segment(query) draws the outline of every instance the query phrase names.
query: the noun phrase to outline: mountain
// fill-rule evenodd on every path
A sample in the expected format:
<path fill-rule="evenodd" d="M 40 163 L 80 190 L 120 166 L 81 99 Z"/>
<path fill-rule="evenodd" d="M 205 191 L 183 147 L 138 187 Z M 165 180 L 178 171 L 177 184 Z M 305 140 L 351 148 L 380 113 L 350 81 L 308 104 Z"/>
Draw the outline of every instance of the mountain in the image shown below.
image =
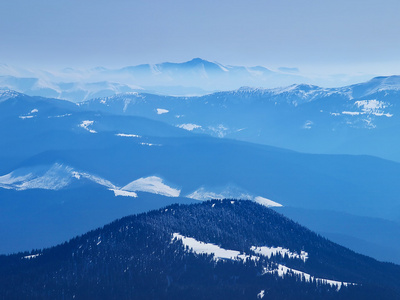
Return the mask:
<path fill-rule="evenodd" d="M 28 96 L 9 91 L 2 93 L 0 107 L 0 202 L 2 209 L 0 213 L 0 239 L 8 242 L 0 245 L 1 254 L 50 246 L 129 214 L 142 212 L 173 203 L 190 203 L 217 198 L 242 198 L 275 207 L 279 211 L 282 206 L 297 209 L 321 211 L 325 213 L 340 212 L 338 222 L 361 217 L 378 219 L 380 223 L 390 222 L 379 229 L 378 234 L 385 238 L 378 240 L 341 227 L 336 231 L 334 223 L 322 220 L 323 231 L 350 236 L 353 242 L 349 243 L 354 248 L 356 238 L 362 237 L 371 247 L 365 247 L 365 253 L 384 260 L 396 261 L 397 256 L 379 255 L 375 249 L 390 249 L 389 253 L 396 252 L 400 243 L 400 237 L 390 234 L 398 228 L 400 203 L 397 196 L 400 192 L 399 181 L 400 165 L 394 162 L 367 156 L 305 154 L 278 148 L 198 134 L 148 118 L 128 115 L 117 115 L 110 111 L 88 110 L 83 104 L 77 105 L 67 101 Z M 169 114 L 163 106 L 152 106 L 151 114 L 162 117 Z M 138 104 L 150 101 L 135 95 Z M 128 101 L 118 103 L 129 108 L 132 102 Z"/>
<path fill-rule="evenodd" d="M 302 84 L 283 88 L 267 89 L 242 88 L 233 91 L 219 92 L 199 97 L 178 97 L 164 96 L 142 93 L 118 95 L 110 97 L 89 100 L 79 104 L 88 110 L 109 112 L 115 114 L 141 116 L 165 122 L 171 125 L 186 129 L 194 132 L 275 146 L 310 153 L 353 154 L 373 155 L 400 162 L 399 141 L 392 138 L 400 125 L 399 120 L 400 111 L 397 102 L 400 92 L 400 76 L 374 78 L 369 82 L 341 88 L 322 88 L 317 86 Z M 154 113 L 158 108 L 162 113 Z"/>
<path fill-rule="evenodd" d="M 36 77 L 18 77 L 7 75 L 5 76 L 0 76 L 0 89 L 10 90 L 14 90 L 28 95 L 69 100 L 75 102 L 100 97 L 106 97 L 118 94 L 143 90 L 141 87 L 130 84 L 106 81 L 84 82 L 86 81 L 70 81 L 66 82 L 51 78 L 51 79 Z"/>
<path fill-rule="evenodd" d="M 262 83 L 270 85 L 274 83 L 267 81 L 274 81 L 285 80 L 291 82 L 302 77 L 296 75 L 288 74 L 281 72 L 275 72 L 260 66 L 253 67 L 233 66 L 227 66 L 216 62 L 212 62 L 199 58 L 195 58 L 190 61 L 179 63 L 174 63 L 168 62 L 154 65 L 148 64 L 126 67 L 116 70 L 109 70 L 104 72 L 110 75 L 123 74 L 130 75 L 135 82 L 141 82 L 141 85 L 148 86 L 156 81 L 158 85 L 165 85 L 197 86 L 209 91 L 215 90 L 232 89 L 232 87 L 248 84 L 258 85 Z"/>
<path fill-rule="evenodd" d="M 162 209 L 124 218 L 52 248 L 0 257 L 0 297 L 4 299 L 71 299 L 232 299 L 259 299 L 264 298 L 311 299 L 393 299 L 400 296 L 400 266 L 379 262 L 346 249 L 323 238 L 269 209 L 249 201 L 224 200 L 207 202 L 194 205 L 173 205 Z"/>
<path fill-rule="evenodd" d="M 116 69 L 99 67 L 83 70 L 71 68 L 55 71 L 23 70 L 0 64 L 0 89 L 10 89 L 33 96 L 39 96 L 70 100 L 74 102 L 78 102 L 98 97 L 106 97 L 121 93 L 142 91 L 156 94 L 181 95 L 203 95 L 218 90 L 230 90 L 238 88 L 243 85 L 255 86 L 272 87 L 292 84 L 298 82 L 307 82 L 311 80 L 296 73 L 281 70 L 273 71 L 261 66 L 250 67 L 223 65 L 217 62 L 211 62 L 200 58 L 196 58 L 189 61 L 180 63 L 167 62 L 156 64 L 145 64 L 133 66 L 128 66 Z"/>
<path fill-rule="evenodd" d="M 69 100 L 73 102 L 79 102 L 98 97 L 107 97 L 122 93 L 133 92 L 140 92 L 156 94 L 182 96 L 205 95 L 217 91 L 235 90 L 243 86 L 270 88 L 282 87 L 302 83 L 333 86 L 329 79 L 325 80 L 309 77 L 301 73 L 298 69 L 284 67 L 272 70 L 262 66 L 242 66 L 224 65 L 220 63 L 208 61 L 200 58 L 195 58 L 189 61 L 179 63 L 169 62 L 154 64 L 145 64 L 113 68 L 98 67 L 89 69 L 83 69 L 65 68 L 61 70 L 25 70 L 0 64 L 0 89 L 10 89 L 33 96 L 41 96 Z M 334 75 L 332 80 L 342 86 L 347 82 L 353 83 L 372 78 L 366 76 L 355 78 L 344 77 L 340 79 L 340 75 Z"/>

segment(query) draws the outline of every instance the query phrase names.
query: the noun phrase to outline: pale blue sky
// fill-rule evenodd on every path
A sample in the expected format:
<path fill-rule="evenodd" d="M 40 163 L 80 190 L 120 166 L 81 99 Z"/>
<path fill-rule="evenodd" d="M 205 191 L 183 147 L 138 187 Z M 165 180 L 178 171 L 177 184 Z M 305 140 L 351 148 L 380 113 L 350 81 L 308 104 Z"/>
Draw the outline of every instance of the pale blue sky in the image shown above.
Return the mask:
<path fill-rule="evenodd" d="M 245 0 L 234 1 L 218 0 L 185 1 L 175 0 L 150 0 L 146 1 L 124 0 L 107 1 L 103 0 L 7 0 L 0 2 L 0 62 L 14 65 L 43 67 L 60 66 L 87 67 L 100 65 L 110 67 L 169 61 L 180 62 L 196 57 L 233 65 L 261 65 L 274 68 L 281 66 L 319 69 L 323 72 L 356 72 L 366 69 L 380 74 L 400 73 L 400 17 L 400 0 L 338 0 L 334 1 L 316 0 Z"/>

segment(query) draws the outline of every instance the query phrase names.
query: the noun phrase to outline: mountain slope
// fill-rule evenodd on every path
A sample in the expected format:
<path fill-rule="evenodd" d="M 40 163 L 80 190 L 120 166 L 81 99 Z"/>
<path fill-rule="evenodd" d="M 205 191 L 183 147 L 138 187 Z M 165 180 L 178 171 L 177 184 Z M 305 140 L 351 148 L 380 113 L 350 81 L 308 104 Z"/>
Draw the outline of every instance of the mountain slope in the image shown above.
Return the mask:
<path fill-rule="evenodd" d="M 0 295 L 4 298 L 56 299 L 60 298 L 135 299 L 219 299 L 229 297 L 233 299 L 256 299 L 262 296 L 275 298 L 279 296 L 288 299 L 362 299 L 372 299 L 379 296 L 382 300 L 400 296 L 400 266 L 380 263 L 370 258 L 359 255 L 318 236 L 301 226 L 264 207 L 249 201 L 224 200 L 186 206 L 173 205 L 164 209 L 122 219 L 51 249 L 0 257 Z M 275 254 L 269 256 L 265 251 Z"/>
<path fill-rule="evenodd" d="M 0 201 L 2 217 L 0 236 L 9 242 L 0 246 L 1 253 L 7 253 L 51 245 L 131 213 L 141 212 L 175 202 L 185 203 L 217 198 L 240 198 L 276 206 L 282 205 L 301 208 L 342 212 L 357 216 L 377 217 L 392 220 L 394 230 L 399 220 L 399 181 L 400 167 L 398 163 L 367 156 L 327 155 L 304 154 L 268 146 L 217 138 L 209 137 L 171 126 L 163 122 L 141 117 L 125 115 L 115 115 L 110 112 L 88 111 L 83 107 L 64 101 L 26 96 L 10 92 L 5 94 L 0 103 L 0 172 Z M 385 229 L 379 233 L 385 238 L 378 242 L 383 248 L 388 247 L 395 253 L 400 237 L 389 235 Z M 153 106 L 150 113 L 162 117 L 168 115 L 162 106 Z M 57 234 L 49 233 L 53 219 L 60 220 Z M 78 210 L 90 222 L 82 222 L 76 216 Z M 346 234 L 347 230 L 342 228 L 337 234 Z M 37 226 L 32 226 L 33 219 L 37 221 Z M 154 195 L 158 201 L 149 201 Z M 144 104 L 148 99 L 139 98 Z M 367 242 L 375 242 L 367 236 Z M 22 211 L 25 218 L 19 218 Z"/>
<path fill-rule="evenodd" d="M 141 116 L 166 122 L 174 126 L 195 132 L 276 146 L 309 153 L 362 154 L 378 156 L 400 162 L 399 141 L 392 138 L 400 125 L 399 118 L 400 112 L 398 102 L 400 82 L 397 76 L 375 78 L 368 82 L 341 88 L 324 88 L 303 84 L 298 84 L 283 88 L 267 89 L 243 88 L 233 91 L 219 92 L 199 97 L 177 97 L 154 95 L 145 93 L 118 95 L 111 97 L 91 100 L 81 103 L 82 108 L 97 111 L 105 111 L 116 114 Z M 161 109 L 166 113 L 156 114 L 157 109 Z"/>

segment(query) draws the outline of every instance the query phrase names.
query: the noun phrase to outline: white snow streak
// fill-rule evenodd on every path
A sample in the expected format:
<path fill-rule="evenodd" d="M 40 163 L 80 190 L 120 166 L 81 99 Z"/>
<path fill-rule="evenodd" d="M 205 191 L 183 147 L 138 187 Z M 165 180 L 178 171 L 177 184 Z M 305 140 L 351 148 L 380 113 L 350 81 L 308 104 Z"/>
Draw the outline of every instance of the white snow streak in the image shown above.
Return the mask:
<path fill-rule="evenodd" d="M 292 269 L 280 264 L 278 264 L 278 268 L 274 270 L 269 270 L 265 269 L 263 274 L 268 273 L 277 274 L 278 276 L 282 278 L 288 274 L 292 274 L 301 276 L 301 280 L 304 280 L 305 282 L 309 282 L 312 280 L 319 283 L 320 284 L 328 284 L 332 286 L 336 286 L 338 291 L 341 289 L 342 285 L 346 286 L 351 285 L 356 285 L 353 283 L 343 282 L 332 280 L 327 279 L 317 278 L 307 273 L 293 269 Z"/>
<path fill-rule="evenodd" d="M 165 114 L 169 112 L 169 110 L 160 108 L 157 108 L 157 113 L 158 115 Z"/>
<path fill-rule="evenodd" d="M 42 254 L 36 254 L 34 255 L 30 255 L 22 257 L 22 259 L 32 259 L 36 258 Z"/>
<path fill-rule="evenodd" d="M 0 187 L 7 189 L 23 190 L 32 189 L 40 189 L 57 190 L 61 189 L 69 184 L 71 180 L 71 174 L 72 168 L 68 167 L 59 164 L 55 164 L 46 170 L 40 170 L 35 174 L 34 169 L 30 172 L 26 171 L 27 173 L 18 170 L 18 172 L 12 172 L 6 175 L 0 177 Z M 23 175 L 20 173 L 25 173 Z"/>
<path fill-rule="evenodd" d="M 268 207 L 281 207 L 284 205 L 281 205 L 281 204 L 268 199 L 260 196 L 258 196 L 254 198 L 254 201 L 259 204 Z"/>
<path fill-rule="evenodd" d="M 201 187 L 195 191 L 185 197 L 201 201 L 216 199 L 232 199 L 251 200 L 261 205 L 268 207 L 282 207 L 281 204 L 260 196 L 254 196 L 245 191 L 241 189 L 236 187 L 231 187 L 229 186 L 217 192 L 215 191 L 208 191 L 205 187 Z"/>
<path fill-rule="evenodd" d="M 203 201 L 215 199 L 233 199 L 252 200 L 253 197 L 247 193 L 236 188 L 227 187 L 221 191 L 217 192 L 211 191 L 206 190 L 204 187 L 201 187 L 195 191 L 187 196 L 189 198 L 201 201 Z"/>
<path fill-rule="evenodd" d="M 119 196 L 132 197 L 136 198 L 139 196 L 134 192 L 132 192 L 119 189 L 111 189 L 109 190 L 113 191 L 115 196 Z"/>
<path fill-rule="evenodd" d="M 98 176 L 83 172 L 79 172 L 75 171 L 73 172 L 72 173 L 73 177 L 74 177 L 77 179 L 85 178 L 94 182 L 98 184 L 106 187 L 110 189 L 114 189 L 117 187 L 109 181 Z"/>
<path fill-rule="evenodd" d="M 149 146 L 163 146 L 161 144 L 157 144 L 149 143 L 141 142 L 140 145 Z"/>
<path fill-rule="evenodd" d="M 300 254 L 296 253 L 298 252 L 293 252 L 288 249 L 280 247 L 265 247 L 267 246 L 257 247 L 253 246 L 252 245 L 251 250 L 257 254 L 270 258 L 273 254 L 275 256 L 279 255 L 283 257 L 285 257 L 285 256 L 289 258 L 300 259 L 304 261 L 305 263 L 308 258 L 308 253 L 302 250 Z"/>
<path fill-rule="evenodd" d="M 176 127 L 190 131 L 193 131 L 195 129 L 202 128 L 202 126 L 196 124 L 188 123 L 186 124 L 181 124 L 176 126 Z"/>
<path fill-rule="evenodd" d="M 110 181 L 94 175 L 83 172 L 76 171 L 71 167 L 56 163 L 50 166 L 38 166 L 27 169 L 19 169 L 8 174 L 0 176 L 0 188 L 19 190 L 36 189 L 59 190 L 71 184 L 73 179 L 79 180 L 84 178 L 110 189 L 117 189 Z"/>
<path fill-rule="evenodd" d="M 38 109 L 34 108 L 36 109 L 33 109 L 26 115 L 19 116 L 20 119 L 30 119 L 34 117 L 36 117 L 36 115 L 31 115 L 34 114 L 38 113 Z"/>
<path fill-rule="evenodd" d="M 343 111 L 342 114 L 345 115 L 349 115 L 353 116 L 358 115 L 361 113 L 359 112 L 353 112 L 347 111 Z"/>
<path fill-rule="evenodd" d="M 70 113 L 66 113 L 68 114 L 58 115 L 52 116 L 48 116 L 48 118 L 60 118 L 67 117 L 73 115 Z"/>
<path fill-rule="evenodd" d="M 181 191 L 173 188 L 163 183 L 163 181 L 161 178 L 154 176 L 144 178 L 140 178 L 130 183 L 122 188 L 122 190 L 134 192 L 147 192 L 161 195 L 171 197 L 179 197 Z"/>
<path fill-rule="evenodd" d="M 116 136 L 123 137 L 128 137 L 137 138 L 141 138 L 141 136 L 134 134 L 129 134 L 120 133 L 116 134 Z"/>
<path fill-rule="evenodd" d="M 213 255 L 216 261 L 223 259 L 236 260 L 241 260 L 245 261 L 248 259 L 254 260 L 258 260 L 259 258 L 255 256 L 250 256 L 245 254 L 241 254 L 240 251 L 224 249 L 214 244 L 201 242 L 193 238 L 183 236 L 178 233 L 173 233 L 172 241 L 181 240 L 184 246 L 189 248 L 192 251 L 197 254 L 204 254 Z"/>

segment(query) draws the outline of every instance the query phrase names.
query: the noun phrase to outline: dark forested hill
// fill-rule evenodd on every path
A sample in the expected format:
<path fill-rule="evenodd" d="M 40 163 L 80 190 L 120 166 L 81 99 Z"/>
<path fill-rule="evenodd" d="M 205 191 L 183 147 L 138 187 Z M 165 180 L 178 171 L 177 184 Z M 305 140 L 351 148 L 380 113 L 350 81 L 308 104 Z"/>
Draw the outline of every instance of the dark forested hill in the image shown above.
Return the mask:
<path fill-rule="evenodd" d="M 219 200 L 190 205 L 172 205 L 160 210 L 124 218 L 53 248 L 8 256 L 0 256 L 0 299 L 262 299 L 394 299 L 400 297 L 400 266 L 384 263 L 355 253 L 323 238 L 294 222 L 265 207 L 250 201 Z"/>

